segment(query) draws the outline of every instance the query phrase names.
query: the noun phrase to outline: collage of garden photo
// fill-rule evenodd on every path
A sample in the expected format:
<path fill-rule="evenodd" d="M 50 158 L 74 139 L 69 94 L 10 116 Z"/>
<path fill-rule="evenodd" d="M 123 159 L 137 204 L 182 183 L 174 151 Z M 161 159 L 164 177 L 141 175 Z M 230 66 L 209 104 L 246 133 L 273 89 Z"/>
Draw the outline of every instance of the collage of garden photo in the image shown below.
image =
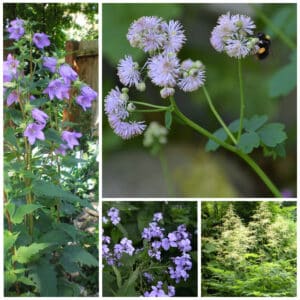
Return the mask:
<path fill-rule="evenodd" d="M 3 59 L 1 64 L 3 95 L 2 110 L 2 164 L 3 214 L 1 246 L 2 251 L 1 298 L 45 298 L 134 299 L 145 297 L 176 297 L 182 299 L 250 299 L 296 299 L 299 295 L 299 231 L 297 193 L 297 1 L 188 1 L 150 1 L 80 0 L 28 2 L 5 0 L 1 3 Z"/>

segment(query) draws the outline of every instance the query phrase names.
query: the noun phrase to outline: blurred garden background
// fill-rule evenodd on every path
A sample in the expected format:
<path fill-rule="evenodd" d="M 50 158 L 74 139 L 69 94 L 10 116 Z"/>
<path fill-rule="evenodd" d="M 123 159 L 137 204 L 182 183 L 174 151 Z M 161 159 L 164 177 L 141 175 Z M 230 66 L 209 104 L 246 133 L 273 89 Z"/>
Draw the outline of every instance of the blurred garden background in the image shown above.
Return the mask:
<path fill-rule="evenodd" d="M 131 47 L 126 38 L 126 34 L 131 23 L 142 16 L 155 16 L 162 17 L 166 20 L 179 20 L 183 25 L 187 39 L 179 54 L 179 59 L 201 60 L 206 67 L 206 86 L 218 111 L 228 124 L 239 117 L 240 104 L 237 65 L 237 61 L 221 53 L 216 52 L 210 44 L 209 38 L 219 16 L 229 11 L 233 14 L 244 14 L 250 16 L 256 24 L 256 32 L 263 32 L 271 36 L 271 47 L 269 56 L 264 60 L 258 60 L 254 55 L 243 59 L 244 90 L 246 107 L 245 112 L 247 117 L 266 114 L 271 122 L 281 122 L 285 124 L 288 137 L 286 141 L 286 158 L 265 157 L 260 149 L 254 151 L 251 155 L 286 197 L 296 196 L 296 65 L 296 4 L 103 4 L 103 99 L 114 86 L 123 87 L 118 80 L 116 68 L 120 59 L 129 54 L 141 65 L 145 63 L 146 56 L 142 51 Z M 114 134 L 107 121 L 107 117 L 103 114 L 103 197 L 159 197 L 172 196 L 195 197 L 254 197 L 258 196 L 271 197 L 272 195 L 256 175 L 243 161 L 223 150 L 207 154 L 204 149 L 207 140 L 189 128 L 174 121 L 168 136 L 168 143 L 164 150 L 166 159 L 162 161 L 150 154 L 149 150 L 143 147 L 143 136 L 125 142 Z M 212 132 L 220 127 L 210 111 L 201 88 L 193 93 L 184 93 L 176 90 L 175 99 L 180 109 L 190 118 Z M 165 105 L 159 95 L 159 89 L 147 81 L 147 88 L 144 94 L 129 91 L 136 100 L 144 100 L 154 104 Z M 154 120 L 164 125 L 164 113 L 140 116 L 148 124 Z M 164 174 L 169 174 L 168 180 Z"/>

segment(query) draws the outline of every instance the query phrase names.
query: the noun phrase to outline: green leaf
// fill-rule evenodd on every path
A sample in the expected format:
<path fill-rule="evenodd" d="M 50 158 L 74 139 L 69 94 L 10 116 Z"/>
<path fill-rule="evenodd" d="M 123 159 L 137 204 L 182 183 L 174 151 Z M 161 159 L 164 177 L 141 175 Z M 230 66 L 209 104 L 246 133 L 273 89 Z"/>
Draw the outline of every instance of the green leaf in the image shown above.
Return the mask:
<path fill-rule="evenodd" d="M 247 154 L 252 152 L 254 148 L 255 148 L 259 147 L 260 143 L 260 140 L 258 134 L 255 132 L 249 132 L 241 135 L 238 145 L 239 149 L 243 152 Z"/>
<path fill-rule="evenodd" d="M 284 130 L 284 125 L 280 123 L 270 123 L 265 125 L 257 131 L 258 134 L 263 144 L 269 147 L 275 147 L 276 145 L 281 143 L 287 139 L 287 136 Z"/>
<path fill-rule="evenodd" d="M 268 118 L 266 115 L 260 115 L 262 116 L 256 115 L 253 116 L 253 117 L 249 119 L 245 119 L 244 122 L 244 126 L 245 130 L 250 131 L 248 132 L 255 131 L 258 129 L 267 122 Z"/>
<path fill-rule="evenodd" d="M 38 209 L 43 207 L 43 206 L 36 204 L 27 204 L 17 207 L 17 208 L 13 216 L 11 216 L 11 220 L 13 224 L 18 224 L 22 223 L 23 219 L 24 219 L 25 215 L 29 214 Z"/>
<path fill-rule="evenodd" d="M 80 268 L 79 268 L 78 264 L 72 261 L 71 260 L 69 256 L 63 255 L 62 255 L 59 261 L 59 262 L 62 266 L 66 272 L 72 274 L 70 273 L 80 272 Z"/>
<path fill-rule="evenodd" d="M 83 265 L 98 267 L 100 265 L 99 264 L 96 258 L 84 249 L 78 246 L 68 246 L 64 248 L 63 255 L 68 257 L 69 258 L 71 262 L 75 262 L 79 263 Z"/>
<path fill-rule="evenodd" d="M 4 141 L 9 143 L 18 149 L 18 145 L 16 136 L 15 135 L 15 131 L 12 127 L 8 127 L 8 129 L 7 127 L 4 133 Z"/>
<path fill-rule="evenodd" d="M 77 229 L 72 225 L 64 223 L 57 223 L 59 224 L 55 224 L 55 226 L 56 228 L 61 230 L 68 234 L 73 240 L 74 242 L 76 239 L 77 233 Z"/>
<path fill-rule="evenodd" d="M 61 297 L 80 297 L 80 287 L 75 283 L 67 281 L 65 278 L 59 278 L 58 283 L 58 295 Z"/>
<path fill-rule="evenodd" d="M 11 271 L 5 271 L 4 274 L 4 279 L 5 289 L 8 290 L 15 282 L 16 284 L 17 278 L 16 274 L 14 274 L 13 270 L 9 270 Z"/>
<path fill-rule="evenodd" d="M 232 122 L 228 125 L 229 130 L 233 133 L 237 133 L 239 131 L 240 119 L 238 119 Z"/>
<path fill-rule="evenodd" d="M 117 296 L 136 296 L 135 286 L 140 272 L 139 268 L 138 268 L 133 272 L 132 272 L 129 278 L 118 291 L 117 294 Z"/>
<path fill-rule="evenodd" d="M 35 255 L 36 255 L 41 251 L 45 249 L 51 245 L 52 244 L 46 243 L 33 243 L 29 246 L 22 246 L 17 249 L 15 255 L 13 256 L 13 260 L 22 263 L 27 263 L 31 261 Z"/>
<path fill-rule="evenodd" d="M 20 233 L 13 233 L 7 230 L 4 230 L 4 256 L 5 258 L 8 252 L 14 245 Z"/>
<path fill-rule="evenodd" d="M 53 297 L 58 296 L 57 291 L 57 281 L 55 267 L 54 265 L 49 263 L 49 261 L 45 259 L 41 259 L 38 264 L 37 264 L 31 268 L 32 272 L 30 274 L 30 279 L 34 282 L 35 282 L 38 289 L 41 297 Z"/>
<path fill-rule="evenodd" d="M 172 112 L 168 110 L 168 111 L 165 112 L 165 127 L 169 130 L 171 129 L 172 121 Z"/>
<path fill-rule="evenodd" d="M 217 149 L 221 146 L 212 140 L 210 138 L 209 140 L 206 144 L 205 149 L 207 152 L 212 151 L 218 150 Z M 219 129 L 213 133 L 213 135 L 222 141 L 225 141 L 227 138 L 227 134 L 223 128 L 221 128 Z"/>
<path fill-rule="evenodd" d="M 53 129 L 54 128 L 50 128 L 46 130 L 45 133 L 46 140 L 53 142 L 57 144 L 61 144 L 62 142 L 61 136 L 60 136 L 59 132 Z"/>
<path fill-rule="evenodd" d="M 10 109 L 9 112 L 10 116 L 12 120 L 16 125 L 20 125 L 23 121 L 23 117 L 21 111 L 14 109 Z"/>
<path fill-rule="evenodd" d="M 54 245 L 64 245 L 71 241 L 70 237 L 63 231 L 61 230 L 57 230 L 53 229 L 55 230 L 51 230 L 41 236 L 42 237 L 38 240 L 40 244 L 41 243 L 50 243 Z"/>
<path fill-rule="evenodd" d="M 122 284 L 122 279 L 121 274 L 117 267 L 113 265 L 112 268 L 116 276 L 117 285 L 119 289 L 121 288 Z"/>
<path fill-rule="evenodd" d="M 36 283 L 32 281 L 32 280 L 27 277 L 23 276 L 19 277 L 18 278 L 18 282 L 22 283 L 29 286 L 36 286 Z"/>

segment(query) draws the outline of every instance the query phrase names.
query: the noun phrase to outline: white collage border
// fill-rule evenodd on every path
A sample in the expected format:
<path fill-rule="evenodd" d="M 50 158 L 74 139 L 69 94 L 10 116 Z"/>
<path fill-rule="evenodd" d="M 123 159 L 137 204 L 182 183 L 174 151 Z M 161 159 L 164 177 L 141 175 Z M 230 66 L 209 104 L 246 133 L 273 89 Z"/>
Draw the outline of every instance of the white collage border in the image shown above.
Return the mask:
<path fill-rule="evenodd" d="M 135 0 L 121 0 L 117 1 L 109 0 L 98 1 L 88 0 L 72 0 L 64 0 L 50 1 L 40 0 L 36 1 L 30 0 L 17 1 L 9 0 L 1 0 L 0 15 L 0 47 L 1 57 L 3 57 L 3 3 L 80 3 L 84 2 L 93 3 L 98 3 L 99 23 L 99 37 L 98 44 L 100 56 L 99 57 L 99 83 L 98 100 L 102 102 L 102 45 L 102 4 L 117 3 L 142 3 L 157 4 L 161 3 L 204 4 L 215 4 L 234 3 L 232 4 L 253 3 L 297 3 L 297 16 L 299 16 L 299 6 L 297 0 L 291 1 L 269 0 L 259 1 L 255 0 L 249 1 L 242 0 L 238 1 L 236 0 L 220 1 L 214 0 L 200 1 L 198 0 L 190 1 L 167 0 L 163 1 L 155 0 L 149 1 Z M 117 199 L 111 198 L 99 198 L 99 214 L 100 225 L 99 234 L 101 233 L 102 208 L 101 203 L 103 201 L 163 201 L 196 201 L 198 214 L 197 218 L 198 224 L 198 297 L 176 297 L 176 299 L 201 299 L 201 216 L 200 210 L 201 202 L 206 201 L 275 201 L 280 200 L 273 198 L 266 198 L 262 199 L 258 198 L 236 198 L 232 199 L 226 198 L 142 198 L 127 198 Z M 3 195 L 3 94 L 0 106 L 0 158 L 0 179 L 1 195 Z M 4 269 L 3 252 L 3 231 L 4 225 L 3 218 L 1 216 L 0 239 L 0 286 L 1 287 L 0 297 L 4 299 L 4 278 L 3 273 Z M 300 214 L 300 205 L 297 205 L 297 289 L 297 294 L 300 298 L 300 269 L 299 265 L 300 249 L 300 222 L 299 218 Z M 101 152 L 99 166 L 99 197 L 102 195 L 102 127 L 102 105 L 99 105 L 99 151 Z M 93 299 L 102 298 L 101 248 L 99 244 L 99 297 L 84 297 L 88 299 Z M 284 300 L 285 299 L 297 299 L 297 297 L 231 297 L 237 299 L 257 300 L 264 299 Z M 297 191 L 299 191 L 300 184 L 299 177 L 299 159 L 297 159 Z M 202 297 L 204 299 L 216 300 L 231 299 L 230 297 Z M 3 90 L 2 72 L 3 68 L 1 59 L 0 68 L 1 79 L 0 82 L 0 90 Z M 104 299 L 112 300 L 115 299 L 129 299 L 129 297 L 104 297 Z M 299 158 L 299 134 L 297 134 L 297 158 Z M 59 297 L 59 299 L 82 299 L 82 297 Z M 299 40 L 299 29 L 300 27 L 299 22 L 297 22 L 297 40 Z M 297 96 L 297 120 L 299 115 L 298 94 Z M 3 205 L 0 205 L 0 214 L 3 216 Z M 297 133 L 299 132 L 300 126 L 298 120 L 297 125 Z M 21 299 L 18 297 L 9 297 L 9 299 Z M 52 297 L 43 297 L 43 299 L 55 299 Z M 291 199 L 280 199 L 283 200 L 293 200 L 297 201 L 297 198 Z M 299 69 L 299 59 L 297 62 L 297 72 Z M 299 58 L 299 48 L 296 56 Z M 297 81 L 297 86 L 300 81 L 298 76 Z M 26 299 L 37 299 L 36 298 L 27 297 Z"/>

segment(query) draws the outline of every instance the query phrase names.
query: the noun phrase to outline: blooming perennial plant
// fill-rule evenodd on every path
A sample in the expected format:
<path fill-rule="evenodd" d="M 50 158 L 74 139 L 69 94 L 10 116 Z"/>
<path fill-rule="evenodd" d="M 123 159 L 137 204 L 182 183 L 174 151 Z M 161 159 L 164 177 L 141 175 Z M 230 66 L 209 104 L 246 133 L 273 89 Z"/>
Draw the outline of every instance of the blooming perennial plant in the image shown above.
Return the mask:
<path fill-rule="evenodd" d="M 163 215 L 160 211 L 153 215 L 152 223 L 151 221 L 147 228 L 146 226 L 141 234 L 143 247 L 138 249 L 133 246 L 132 241 L 125 237 L 122 238 L 119 243 L 112 245 L 112 240 L 110 236 L 106 236 L 103 229 L 102 240 L 102 255 L 105 263 L 109 266 L 114 266 L 120 268 L 124 264 L 120 261 L 124 252 L 131 256 L 136 256 L 143 251 L 148 258 L 143 260 L 143 264 L 147 259 L 148 271 L 142 274 L 147 286 L 151 285 L 151 291 L 144 290 L 142 294 L 146 297 L 170 297 L 175 296 L 175 286 L 168 284 L 176 284 L 189 279 L 189 272 L 192 268 L 192 264 L 191 257 L 189 253 L 192 249 L 191 244 L 191 235 L 187 230 L 185 225 L 179 225 L 175 231 L 165 233 L 165 229 L 159 224 L 163 222 Z M 114 226 L 118 226 L 121 220 L 119 216 L 119 209 L 112 207 L 107 211 L 107 216 L 103 216 L 103 223 L 107 225 L 110 221 Z M 157 278 L 150 271 L 153 260 L 162 263 L 162 274 L 166 274 L 168 279 L 164 282 L 160 280 L 153 284 Z M 178 256 L 171 257 L 170 261 L 166 262 L 164 257 L 166 252 L 170 251 L 170 249 L 177 249 Z M 147 270 L 147 265 L 143 267 Z"/>
<path fill-rule="evenodd" d="M 40 72 L 48 71 L 49 84 L 43 89 L 42 93 L 48 97 L 50 101 L 55 100 L 64 101 L 67 107 L 69 105 L 69 101 L 73 101 L 75 95 L 76 103 L 85 111 L 92 106 L 92 102 L 97 99 L 97 93 L 78 79 L 78 74 L 67 64 L 57 57 L 48 56 L 49 52 L 44 49 L 51 45 L 49 36 L 44 33 L 37 33 L 31 34 L 28 23 L 21 19 L 17 19 L 10 22 L 10 26 L 6 29 L 9 33 L 9 38 L 18 41 L 23 38 L 25 43 L 29 42 L 31 49 L 30 51 L 39 57 L 36 63 L 42 62 L 42 67 Z M 3 64 L 3 77 L 5 98 L 7 106 L 18 105 L 24 114 L 28 114 L 26 121 L 27 125 L 24 131 L 24 137 L 27 138 L 30 145 L 34 145 L 37 140 L 45 140 L 44 130 L 46 129 L 49 117 L 45 112 L 40 109 L 40 105 L 36 105 L 32 101 L 41 96 L 39 91 L 28 94 L 21 94 L 22 83 L 27 75 L 24 72 L 24 63 L 17 60 L 13 54 L 8 54 L 7 59 Z M 55 151 L 56 154 L 66 155 L 66 149 L 72 149 L 79 144 L 78 139 L 82 137 L 81 133 L 74 131 L 65 130 L 61 132 L 61 138 L 63 142 Z M 33 76 L 31 68 L 29 77 Z M 35 46 L 37 50 L 31 48 Z M 25 29 L 27 25 L 28 30 Z"/>
<path fill-rule="evenodd" d="M 209 139 L 206 147 L 206 151 L 214 151 L 220 146 L 242 158 L 256 173 L 276 197 L 280 197 L 281 193 L 268 177 L 249 155 L 255 148 L 262 147 L 265 156 L 272 155 L 276 157 L 285 155 L 279 149 L 283 148 L 287 136 L 284 130 L 284 125 L 277 123 L 264 124 L 269 120 L 266 116 L 254 116 L 249 120 L 243 117 L 245 108 L 242 73 L 242 61 L 246 56 L 258 54 L 260 49 L 260 40 L 254 30 L 256 26 L 250 17 L 238 14 L 233 15 L 229 12 L 219 17 L 216 25 L 211 32 L 210 43 L 216 51 L 225 53 L 230 57 L 237 59 L 238 65 L 240 96 L 240 118 L 227 126 L 216 109 L 204 84 L 206 80 L 204 64 L 199 60 L 186 59 L 182 61 L 178 58 L 178 54 L 186 40 L 183 26 L 177 21 L 172 20 L 168 22 L 159 17 L 151 16 L 144 16 L 135 21 L 130 25 L 127 35 L 127 39 L 132 47 L 139 48 L 149 56 L 141 67 L 129 54 L 120 60 L 117 69 L 117 74 L 123 87 L 114 87 L 105 98 L 104 105 L 104 110 L 108 118 L 109 123 L 115 133 L 123 139 L 128 139 L 143 134 L 146 128 L 145 121 L 131 121 L 131 115 L 141 112 L 146 113 L 165 112 L 165 126 L 169 131 L 175 114 L 181 121 Z M 222 127 L 213 134 L 201 126 L 195 123 L 182 113 L 175 102 L 174 95 L 177 88 L 185 92 L 192 92 L 197 90 L 202 86 L 205 97 L 214 116 Z M 129 88 L 135 88 L 141 92 L 145 91 L 147 78 L 155 85 L 159 87 L 161 96 L 168 105 L 156 105 L 143 101 L 137 101 L 130 99 Z M 255 126 L 249 126 L 253 123 L 259 124 Z"/>

